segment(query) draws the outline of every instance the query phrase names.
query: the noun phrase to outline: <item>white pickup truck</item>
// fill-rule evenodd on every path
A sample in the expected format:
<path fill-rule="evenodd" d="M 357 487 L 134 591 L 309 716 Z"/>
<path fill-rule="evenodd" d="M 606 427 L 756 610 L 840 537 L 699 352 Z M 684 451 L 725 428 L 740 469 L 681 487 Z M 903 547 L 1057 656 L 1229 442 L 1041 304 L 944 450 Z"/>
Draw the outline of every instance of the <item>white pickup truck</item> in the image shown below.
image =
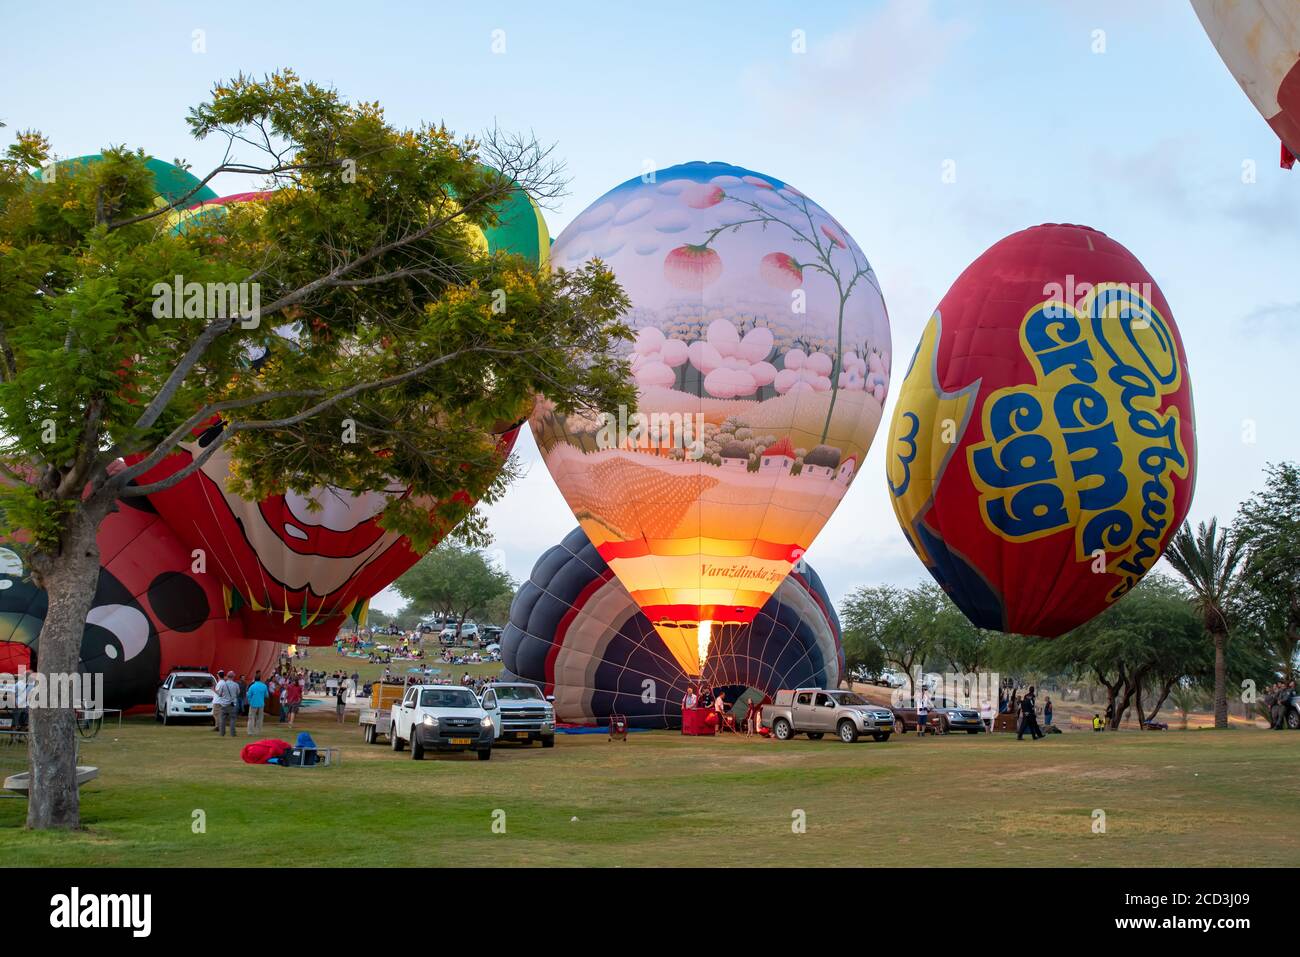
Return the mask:
<path fill-rule="evenodd" d="M 401 701 L 392 706 L 388 732 L 392 749 L 399 752 L 409 742 L 412 760 L 421 760 L 427 750 L 444 751 L 474 750 L 481 761 L 490 759 L 495 730 L 492 720 L 483 709 L 477 696 L 467 688 L 449 685 L 415 685 L 408 688 Z"/>
<path fill-rule="evenodd" d="M 552 748 L 555 742 L 555 717 L 553 705 L 544 695 L 537 685 L 526 682 L 496 682 L 485 688 L 482 697 L 482 706 L 493 722 L 496 740 L 501 741 L 513 741 L 530 746 L 535 741 L 541 741 L 543 748 Z"/>

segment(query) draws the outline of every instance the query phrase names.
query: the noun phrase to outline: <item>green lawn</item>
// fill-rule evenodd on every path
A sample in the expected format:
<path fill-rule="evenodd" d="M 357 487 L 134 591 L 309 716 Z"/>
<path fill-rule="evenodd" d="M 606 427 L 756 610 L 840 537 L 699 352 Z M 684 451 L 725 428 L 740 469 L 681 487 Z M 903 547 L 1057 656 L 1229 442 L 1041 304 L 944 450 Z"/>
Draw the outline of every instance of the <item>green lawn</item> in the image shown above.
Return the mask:
<path fill-rule="evenodd" d="M 198 726 L 162 728 L 145 719 L 128 719 L 120 732 L 109 727 L 83 749 L 82 761 L 99 765 L 102 777 L 82 791 L 86 832 L 72 835 L 25 832 L 22 800 L 0 800 L 0 845 L 3 862 L 31 865 L 529 865 L 801 864 L 1126 866 L 1293 865 L 1300 861 L 1300 734 L 1249 730 L 1097 734 L 1077 732 L 1021 743 L 1006 735 L 857 743 L 684 738 L 674 733 L 641 733 L 611 744 L 604 736 L 561 736 L 554 750 L 499 748 L 490 763 L 459 755 L 412 762 L 408 754 L 362 745 L 355 721 L 335 726 L 321 712 L 301 722 L 322 743 L 345 747 L 341 767 L 302 771 L 241 764 L 235 743 Z M 1106 834 L 1093 834 L 1093 809 L 1106 812 Z M 206 834 L 192 833 L 194 811 L 206 813 Z M 504 811 L 506 834 L 491 831 L 495 811 Z M 806 814 L 806 834 L 791 832 L 797 811 Z M 293 737 L 268 723 L 266 736 Z"/>

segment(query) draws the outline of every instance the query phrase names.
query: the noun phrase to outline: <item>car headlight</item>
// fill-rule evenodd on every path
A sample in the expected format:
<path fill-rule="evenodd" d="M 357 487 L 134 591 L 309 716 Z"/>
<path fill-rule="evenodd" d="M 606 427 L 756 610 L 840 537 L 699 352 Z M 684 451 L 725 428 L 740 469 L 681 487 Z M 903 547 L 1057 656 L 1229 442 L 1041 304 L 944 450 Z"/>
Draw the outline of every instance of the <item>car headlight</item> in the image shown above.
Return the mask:
<path fill-rule="evenodd" d="M 493 722 L 490 716 L 485 715 L 481 721 L 481 726 L 485 728 L 493 727 Z"/>
<path fill-rule="evenodd" d="M 438 719 L 436 716 L 425 714 L 422 719 L 422 723 L 426 726 L 433 727 L 438 727 Z"/>

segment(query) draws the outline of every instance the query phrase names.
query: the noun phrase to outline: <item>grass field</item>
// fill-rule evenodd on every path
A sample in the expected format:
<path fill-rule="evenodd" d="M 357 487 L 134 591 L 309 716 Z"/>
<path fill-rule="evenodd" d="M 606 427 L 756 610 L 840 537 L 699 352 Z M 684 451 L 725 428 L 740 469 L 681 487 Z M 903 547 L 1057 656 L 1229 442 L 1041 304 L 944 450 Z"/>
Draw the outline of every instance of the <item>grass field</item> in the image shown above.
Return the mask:
<path fill-rule="evenodd" d="M 101 767 L 101 778 L 83 789 L 84 833 L 54 834 L 23 831 L 24 801 L 0 799 L 0 861 L 5 864 L 165 866 L 532 865 L 903 865 L 1182 866 L 1294 865 L 1300 861 L 1300 734 L 1245 729 L 1156 733 L 1069 732 L 1034 742 L 1002 734 L 859 743 L 686 738 L 669 732 L 634 733 L 625 744 L 597 736 L 561 736 L 554 750 L 498 748 L 489 763 L 466 756 L 429 757 L 422 762 L 361 741 L 354 715 L 340 727 L 325 713 L 305 713 L 298 723 L 320 742 L 345 748 L 341 767 L 306 770 L 242 765 L 237 750 L 249 739 L 221 739 L 204 726 L 161 727 L 146 719 L 128 718 L 120 731 L 110 726 L 83 748 L 82 761 Z M 281 726 L 268 723 L 265 736 L 293 739 Z M 1105 811 L 1105 834 L 1094 833 L 1094 810 Z M 194 833 L 195 811 L 204 812 L 206 833 Z M 806 833 L 791 829 L 798 811 L 806 816 Z M 491 830 L 502 814 L 506 833 Z"/>

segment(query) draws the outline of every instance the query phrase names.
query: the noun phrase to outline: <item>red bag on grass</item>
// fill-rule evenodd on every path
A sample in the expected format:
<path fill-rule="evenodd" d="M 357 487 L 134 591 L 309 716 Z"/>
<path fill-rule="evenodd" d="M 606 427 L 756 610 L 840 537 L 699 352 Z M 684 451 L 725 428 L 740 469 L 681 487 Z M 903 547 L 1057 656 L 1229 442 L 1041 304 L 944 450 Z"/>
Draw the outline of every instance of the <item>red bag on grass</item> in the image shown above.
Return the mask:
<path fill-rule="evenodd" d="M 254 764 L 266 764 L 273 758 L 279 758 L 292 747 L 288 742 L 277 739 L 266 739 L 250 743 L 241 748 L 241 758 L 245 763 Z"/>

